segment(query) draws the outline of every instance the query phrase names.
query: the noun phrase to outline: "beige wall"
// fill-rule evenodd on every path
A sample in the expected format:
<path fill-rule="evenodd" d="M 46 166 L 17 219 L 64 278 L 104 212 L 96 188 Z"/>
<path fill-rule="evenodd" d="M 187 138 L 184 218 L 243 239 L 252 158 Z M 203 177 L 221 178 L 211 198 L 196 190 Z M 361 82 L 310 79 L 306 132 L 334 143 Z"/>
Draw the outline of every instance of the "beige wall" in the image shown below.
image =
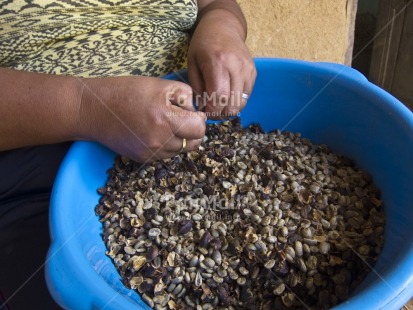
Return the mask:
<path fill-rule="evenodd" d="M 326 61 L 351 64 L 355 15 L 358 0 L 237 0 L 243 10 L 248 22 L 249 28 L 247 43 L 254 57 L 276 57 L 291 58 L 315 61 Z"/>

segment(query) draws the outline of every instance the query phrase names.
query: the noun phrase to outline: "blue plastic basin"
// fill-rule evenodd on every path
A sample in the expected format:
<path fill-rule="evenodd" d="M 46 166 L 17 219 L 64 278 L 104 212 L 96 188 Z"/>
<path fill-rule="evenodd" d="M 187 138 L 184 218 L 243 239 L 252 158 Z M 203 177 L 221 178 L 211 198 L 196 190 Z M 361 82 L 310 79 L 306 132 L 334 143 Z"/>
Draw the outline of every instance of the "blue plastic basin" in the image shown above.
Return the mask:
<path fill-rule="evenodd" d="M 386 212 L 385 244 L 375 268 L 363 283 L 355 295 L 346 302 L 339 305 L 336 309 L 399 309 L 413 294 L 413 193 L 412 189 L 413 171 L 413 114 L 395 98 L 369 82 L 358 72 L 343 65 L 274 59 L 256 59 L 258 75 L 254 91 L 242 115 L 243 125 L 258 121 L 265 130 L 279 129 L 299 132 L 316 143 L 326 143 L 333 150 L 354 159 L 357 165 L 370 173 L 381 190 Z M 95 190 L 105 184 L 107 177 L 106 170 L 112 166 L 115 154 L 99 144 L 86 142 L 77 142 L 72 146 L 61 167 L 53 189 L 50 223 L 52 243 L 47 260 L 46 276 L 49 289 L 52 295 L 61 306 L 68 309 L 149 309 L 135 292 L 124 287 L 112 262 L 105 254 L 106 249 L 101 237 L 102 226 L 94 212 L 99 196 Z M 180 79 L 176 74 L 167 78 Z"/>

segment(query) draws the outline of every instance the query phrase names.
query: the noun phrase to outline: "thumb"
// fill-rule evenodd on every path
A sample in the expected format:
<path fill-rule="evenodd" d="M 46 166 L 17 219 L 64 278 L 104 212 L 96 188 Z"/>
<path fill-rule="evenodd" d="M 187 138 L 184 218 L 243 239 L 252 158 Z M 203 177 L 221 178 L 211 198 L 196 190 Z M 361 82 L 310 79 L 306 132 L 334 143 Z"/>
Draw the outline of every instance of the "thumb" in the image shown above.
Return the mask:
<path fill-rule="evenodd" d="M 175 106 L 171 106 L 170 113 L 168 113 L 169 124 L 172 131 L 177 137 L 189 139 L 198 139 L 202 138 L 205 134 L 206 126 L 206 114 L 202 112 L 198 112 L 188 111 L 179 107 Z"/>

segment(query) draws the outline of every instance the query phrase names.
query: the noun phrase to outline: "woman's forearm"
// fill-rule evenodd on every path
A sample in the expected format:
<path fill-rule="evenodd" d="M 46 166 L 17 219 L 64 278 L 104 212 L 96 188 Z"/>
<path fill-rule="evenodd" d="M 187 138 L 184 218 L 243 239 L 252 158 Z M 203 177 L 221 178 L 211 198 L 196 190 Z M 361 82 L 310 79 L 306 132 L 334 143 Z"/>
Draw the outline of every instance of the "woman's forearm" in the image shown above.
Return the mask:
<path fill-rule="evenodd" d="M 0 150 L 6 150 L 26 146 L 56 143 L 76 139 L 77 116 L 83 87 L 81 81 L 77 78 L 25 72 L 0 67 Z"/>
<path fill-rule="evenodd" d="M 180 152 L 185 141 L 185 151 L 197 150 L 205 133 L 205 124 L 206 116 L 201 112 L 194 112 L 192 102 L 192 88 L 181 82 L 149 77 L 128 76 L 80 79 L 75 77 L 57 76 L 24 72 L 0 68 L 0 151 L 26 146 L 55 143 L 79 139 L 96 141 L 106 146 L 115 152 L 140 162 L 171 157 Z"/>
<path fill-rule="evenodd" d="M 235 115 L 243 109 L 247 102 L 246 96 L 251 95 L 256 76 L 256 71 L 253 59 L 245 43 L 247 32 L 247 25 L 241 9 L 235 0 L 198 0 L 198 15 L 197 22 L 192 35 L 188 53 L 188 74 L 190 83 L 198 97 L 203 98 L 200 106 L 207 114 L 211 118 L 219 119 Z"/>
<path fill-rule="evenodd" d="M 213 15 L 215 18 L 219 18 L 224 17 L 220 20 L 225 22 L 225 24 L 230 27 L 237 30 L 237 31 L 245 41 L 247 34 L 247 23 L 243 13 L 238 3 L 234 0 L 198 0 L 198 12 L 197 25 L 204 18 L 209 15 Z"/>

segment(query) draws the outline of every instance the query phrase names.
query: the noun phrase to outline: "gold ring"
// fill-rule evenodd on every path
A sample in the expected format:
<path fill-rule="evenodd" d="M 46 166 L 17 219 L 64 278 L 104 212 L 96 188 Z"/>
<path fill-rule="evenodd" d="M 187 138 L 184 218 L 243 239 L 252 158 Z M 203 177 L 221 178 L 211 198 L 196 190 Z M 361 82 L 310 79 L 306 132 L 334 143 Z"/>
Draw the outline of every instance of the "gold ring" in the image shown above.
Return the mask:
<path fill-rule="evenodd" d="M 179 152 L 181 153 L 186 151 L 185 150 L 185 149 L 187 145 L 187 139 L 185 138 L 183 138 L 182 145 L 182 147 Z"/>

